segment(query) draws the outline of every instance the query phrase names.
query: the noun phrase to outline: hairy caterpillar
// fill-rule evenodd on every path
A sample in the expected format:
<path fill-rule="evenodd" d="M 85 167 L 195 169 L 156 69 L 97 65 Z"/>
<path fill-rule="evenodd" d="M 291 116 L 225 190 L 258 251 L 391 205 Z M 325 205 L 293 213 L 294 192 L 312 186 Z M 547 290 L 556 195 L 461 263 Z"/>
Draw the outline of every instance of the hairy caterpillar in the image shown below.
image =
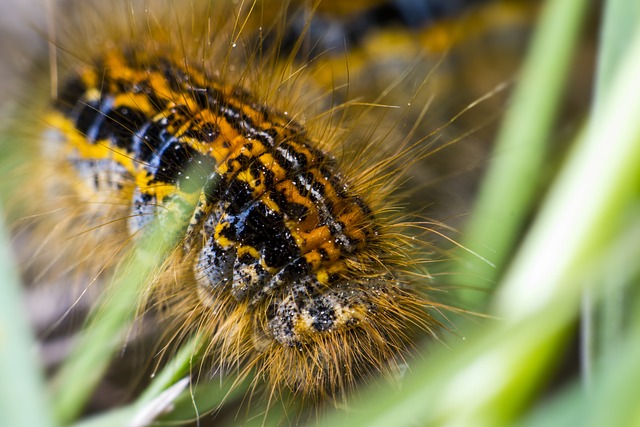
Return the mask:
<path fill-rule="evenodd" d="M 277 41 L 282 39 L 261 3 L 244 6 L 191 4 L 187 14 L 172 4 L 162 13 L 148 2 L 146 11 L 127 14 L 121 26 L 100 24 L 101 15 L 61 36 L 59 46 L 72 53 L 69 67 L 53 108 L 45 107 L 41 115 L 49 170 L 42 183 L 50 214 L 45 224 L 57 223 L 53 239 L 70 238 L 69 252 L 57 255 L 55 262 L 81 258 L 73 270 L 82 270 L 93 280 L 110 262 L 117 267 L 116 253 L 134 237 L 144 233 L 150 219 L 166 216 L 166 222 L 177 222 L 181 239 L 160 273 L 150 281 L 149 305 L 160 306 L 183 334 L 206 329 L 214 359 L 228 369 L 257 370 L 257 380 L 267 379 L 274 396 L 285 390 L 312 400 L 340 396 L 362 378 L 395 363 L 411 341 L 412 324 L 427 330 L 436 325 L 422 309 L 431 304 L 422 294 L 414 268 L 416 261 L 403 217 L 395 212 L 393 192 L 401 175 L 389 176 L 397 167 L 382 155 L 366 153 L 378 148 L 381 140 L 359 140 L 359 134 L 341 129 L 344 123 L 332 124 L 331 102 L 314 103 L 304 91 L 314 83 L 305 81 L 293 54 L 279 59 L 277 47 L 264 49 L 260 33 L 273 32 Z M 394 163 L 416 155 L 400 138 Z M 68 41 L 80 32 L 88 46 Z M 225 22 L 216 15 L 236 17 Z"/>

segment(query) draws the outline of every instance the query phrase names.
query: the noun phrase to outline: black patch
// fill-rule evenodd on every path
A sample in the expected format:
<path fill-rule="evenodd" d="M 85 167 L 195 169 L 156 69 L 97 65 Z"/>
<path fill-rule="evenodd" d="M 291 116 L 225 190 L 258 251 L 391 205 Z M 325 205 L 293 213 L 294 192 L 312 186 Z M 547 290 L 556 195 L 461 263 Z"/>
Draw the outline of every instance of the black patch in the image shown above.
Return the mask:
<path fill-rule="evenodd" d="M 166 58 L 160 57 L 157 62 L 157 66 L 153 67 L 162 73 L 170 88 L 175 91 L 182 91 L 189 83 L 190 78 L 189 75 L 179 68 L 171 61 Z"/>
<path fill-rule="evenodd" d="M 260 252 L 266 264 L 270 267 L 277 268 L 281 268 L 290 263 L 300 255 L 299 249 L 285 224 L 281 215 L 270 210 L 263 203 L 259 202 L 252 205 L 245 211 L 240 214 L 236 223 L 237 236 L 238 242 L 244 245 L 251 246 Z"/>
<path fill-rule="evenodd" d="M 89 132 L 95 124 L 98 119 L 102 114 L 99 109 L 100 109 L 100 102 L 95 102 L 87 103 L 80 101 L 82 102 L 78 105 L 79 111 L 75 124 L 77 130 L 84 135 L 88 135 Z M 93 143 L 98 139 L 89 141 Z"/>
<path fill-rule="evenodd" d="M 299 278 L 307 276 L 311 271 L 311 266 L 307 262 L 305 258 L 301 257 L 296 259 L 292 262 L 286 265 L 277 275 L 277 280 L 282 283 L 292 283 L 300 279 Z"/>
<path fill-rule="evenodd" d="M 274 184 L 274 173 L 260 161 L 256 160 L 250 164 L 250 168 L 249 170 L 252 177 L 257 180 L 263 177 L 265 186 L 267 191 L 273 188 Z"/>
<path fill-rule="evenodd" d="M 274 302 L 272 302 L 267 306 L 266 313 L 266 317 L 267 321 L 270 321 L 274 319 L 276 315 L 277 306 L 276 305 Z"/>
<path fill-rule="evenodd" d="M 56 108 L 66 114 L 68 114 L 83 96 L 88 89 L 81 78 L 76 77 L 66 82 L 60 91 L 54 105 Z"/>
<path fill-rule="evenodd" d="M 196 127 L 188 129 L 184 132 L 183 136 L 195 139 L 201 142 L 210 143 L 214 142 L 220 134 L 220 129 L 216 124 L 212 123 L 205 123 Z"/>
<path fill-rule="evenodd" d="M 293 300 L 296 307 L 304 307 L 311 300 L 317 299 L 320 295 L 319 289 L 323 288 L 324 285 L 320 284 L 313 275 L 307 275 L 307 276 L 299 279 L 293 287 L 291 295 L 293 296 Z M 298 282 L 302 286 L 297 286 Z"/>
<path fill-rule="evenodd" d="M 128 151 L 132 151 L 132 136 L 139 131 L 142 126 L 150 120 L 139 110 L 127 107 L 119 107 L 110 111 L 107 115 L 103 124 L 105 134 L 112 139 L 117 147 L 124 149 Z"/>
<path fill-rule="evenodd" d="M 199 108 L 208 110 L 217 111 L 217 105 L 218 107 L 224 98 L 222 93 L 216 89 L 209 87 L 204 88 L 193 88 L 191 92 L 194 99 Z"/>
<path fill-rule="evenodd" d="M 228 169 L 227 175 L 234 175 L 240 171 L 246 169 L 251 162 L 255 160 L 255 159 L 244 154 L 240 154 L 235 157 L 230 158 L 226 161 L 227 171 Z"/>
<path fill-rule="evenodd" d="M 148 163 L 156 154 L 161 147 L 165 146 L 168 142 L 174 138 L 166 129 L 167 123 L 155 121 L 150 123 L 146 129 L 140 133 L 138 142 L 133 145 L 132 151 L 135 155 L 136 159 L 144 163 Z"/>
<path fill-rule="evenodd" d="M 147 169 L 154 177 L 151 182 L 163 182 L 177 185 L 183 190 L 187 192 L 192 192 L 202 188 L 210 173 L 215 167 L 215 163 L 213 159 L 203 155 L 193 148 L 187 145 L 174 140 L 161 147 L 150 162 Z"/>
<path fill-rule="evenodd" d="M 269 193 L 270 197 L 280 208 L 286 217 L 293 220 L 302 221 L 306 218 L 309 213 L 309 211 L 307 207 L 303 205 L 295 203 L 289 202 L 286 196 L 281 192 L 273 190 Z"/>
<path fill-rule="evenodd" d="M 212 204 L 218 202 L 222 196 L 224 191 L 227 186 L 226 181 L 223 176 L 216 172 L 213 172 L 207 179 L 203 187 L 203 191 L 205 195 L 207 203 Z"/>
<path fill-rule="evenodd" d="M 315 301 L 308 310 L 309 315 L 314 319 L 312 326 L 319 332 L 323 332 L 329 330 L 333 326 L 335 319 L 335 311 L 330 305 L 323 301 Z"/>
<path fill-rule="evenodd" d="M 315 287 L 309 283 L 309 276 L 311 271 L 311 267 L 303 257 L 298 257 L 283 268 L 275 275 L 271 279 L 267 285 L 256 293 L 251 302 L 252 305 L 256 304 L 262 300 L 275 289 L 282 287 L 290 288 L 293 285 L 305 281 L 304 285 L 305 291 L 315 290 Z"/>
<path fill-rule="evenodd" d="M 244 181 L 233 179 L 229 182 L 228 187 L 223 199 L 229 202 L 227 209 L 228 213 L 232 215 L 239 215 L 247 209 L 247 206 L 254 202 L 253 189 L 249 184 Z"/>
<path fill-rule="evenodd" d="M 234 219 L 227 217 L 223 217 L 222 221 L 226 222 L 219 232 L 220 236 L 225 238 L 230 241 L 234 242 L 237 240 L 237 236 Z"/>

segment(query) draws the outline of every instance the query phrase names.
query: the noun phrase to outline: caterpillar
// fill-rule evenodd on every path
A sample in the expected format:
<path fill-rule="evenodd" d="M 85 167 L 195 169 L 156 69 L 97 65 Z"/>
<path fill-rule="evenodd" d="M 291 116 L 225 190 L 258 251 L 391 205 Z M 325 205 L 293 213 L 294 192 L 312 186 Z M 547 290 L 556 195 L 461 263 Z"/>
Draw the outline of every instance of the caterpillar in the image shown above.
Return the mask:
<path fill-rule="evenodd" d="M 330 157 L 316 148 L 299 123 L 261 105 L 240 88 L 221 84 L 190 66 L 182 67 L 173 60 L 155 56 L 151 62 L 138 52 L 116 52 L 99 59 L 106 65 L 90 67 L 61 90 L 56 109 L 47 119 L 59 133 L 65 156 L 94 194 L 117 192 L 117 197 L 130 198 L 127 227 L 129 235 L 136 235 L 159 215 L 171 215 L 188 226 L 179 228 L 184 248 L 181 258 L 172 263 L 193 264 L 186 280 L 195 282 L 205 311 L 210 311 L 213 336 L 222 358 L 232 361 L 244 359 L 247 346 L 264 356 L 265 376 L 303 394 L 318 393 L 343 381 L 349 384 L 352 366 L 344 367 L 348 360 L 380 353 L 380 357 L 389 357 L 401 343 L 400 326 L 408 323 L 419 302 L 401 290 L 397 279 L 390 275 L 384 261 L 383 225 L 377 223 L 369 203 L 349 189 L 349 184 L 340 177 Z M 366 350 L 354 350 L 343 346 L 344 340 L 365 343 Z M 178 214 L 163 212 L 169 204 L 180 205 Z M 380 321 L 370 316 L 380 310 Z M 365 360 L 354 362 L 364 369 Z M 189 208 L 197 198 L 196 209 Z M 314 353 L 313 362 L 305 362 Z"/>
<path fill-rule="evenodd" d="M 389 142 L 396 134 L 381 127 L 367 134 L 344 118 L 350 104 L 336 105 L 332 94 L 314 90 L 315 71 L 322 70 L 322 53 L 317 65 L 299 62 L 306 33 L 295 37 L 290 53 L 283 50 L 286 16 L 268 1 L 243 4 L 194 2 L 184 10 L 177 3 L 127 2 L 111 16 L 96 5 L 78 6 L 77 15 L 56 42 L 64 69 L 55 100 L 38 110 L 35 136 L 41 156 L 33 163 L 38 199 L 36 228 L 56 253 L 39 268 L 39 277 L 55 275 L 61 270 L 78 276 L 83 289 L 98 279 L 108 287 L 109 277 L 119 266 L 118 255 L 148 232 L 154 223 L 166 226 L 172 246 L 160 268 L 148 279 L 148 292 L 136 303 L 169 325 L 169 336 L 178 341 L 197 332 L 205 335 L 207 355 L 217 369 L 255 375 L 255 384 L 266 383 L 270 400 L 286 393 L 304 401 L 340 400 L 362 381 L 381 373 L 397 372 L 419 331 L 433 334 L 441 325 L 432 315 L 445 306 L 432 299 L 413 230 L 429 226 L 403 212 L 394 193 L 404 177 L 397 164 L 411 164 L 426 152 L 402 138 Z"/>

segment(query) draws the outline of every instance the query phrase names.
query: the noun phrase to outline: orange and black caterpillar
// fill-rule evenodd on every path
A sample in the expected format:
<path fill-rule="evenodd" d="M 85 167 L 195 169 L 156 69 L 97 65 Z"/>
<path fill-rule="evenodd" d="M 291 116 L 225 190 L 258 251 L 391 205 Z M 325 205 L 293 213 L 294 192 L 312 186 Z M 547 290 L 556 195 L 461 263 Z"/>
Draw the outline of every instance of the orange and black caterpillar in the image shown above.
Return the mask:
<path fill-rule="evenodd" d="M 207 346 L 223 366 L 254 368 L 276 389 L 284 388 L 310 399 L 340 394 L 374 371 L 385 371 L 408 347 L 411 324 L 428 328 L 431 321 L 423 309 L 426 303 L 405 286 L 408 280 L 397 265 L 399 241 L 389 236 L 390 223 L 376 214 L 376 198 L 386 194 L 359 191 L 337 162 L 301 124 L 254 97 L 242 86 L 223 82 L 192 63 L 130 47 L 110 50 L 73 71 L 45 119 L 49 124 L 47 148 L 72 166 L 81 182 L 86 200 L 120 199 L 129 236 L 137 236 L 157 217 L 179 224 L 180 246 L 171 261 L 171 283 L 153 285 L 166 294 L 178 318 L 185 317 L 208 338 Z"/>

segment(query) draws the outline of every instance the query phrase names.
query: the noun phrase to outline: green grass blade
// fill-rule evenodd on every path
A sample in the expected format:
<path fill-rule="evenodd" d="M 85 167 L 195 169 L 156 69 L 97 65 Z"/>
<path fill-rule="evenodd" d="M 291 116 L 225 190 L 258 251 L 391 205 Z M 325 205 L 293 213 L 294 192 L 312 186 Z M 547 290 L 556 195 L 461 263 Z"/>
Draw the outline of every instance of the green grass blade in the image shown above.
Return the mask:
<path fill-rule="evenodd" d="M 640 359 L 640 330 L 636 320 L 636 326 L 628 332 L 624 340 L 619 341 L 613 345 L 605 363 L 601 363 L 596 366 L 592 385 L 588 391 L 576 384 L 570 386 L 528 416 L 520 425 L 524 427 L 550 427 L 579 426 L 594 427 L 610 425 L 615 426 L 634 426 L 640 424 L 640 411 L 637 404 L 637 397 L 640 392 L 640 372 L 637 368 L 637 364 Z"/>
<path fill-rule="evenodd" d="M 640 3 L 623 0 L 609 0 L 604 2 L 602 26 L 600 37 L 600 43 L 596 67 L 596 76 L 593 107 L 594 114 L 601 114 L 602 105 L 609 91 L 622 61 L 628 49 L 635 30 L 640 24 Z M 591 382 L 593 367 L 598 360 L 606 358 L 606 354 L 620 338 L 623 329 L 624 305 L 625 296 L 623 290 L 614 286 L 604 296 L 601 304 L 596 307 L 590 289 L 585 290 L 583 301 L 582 326 L 582 369 L 584 384 L 588 387 Z"/>
<path fill-rule="evenodd" d="M 125 407 L 119 408 L 88 419 L 75 424 L 76 427 L 105 427 L 122 424 L 123 425 L 129 424 L 139 413 L 145 409 L 145 406 L 157 399 L 160 395 L 190 373 L 194 359 L 197 360 L 199 353 L 199 346 L 197 337 L 183 344 L 180 350 L 154 378 L 150 384 L 134 403 Z"/>
<path fill-rule="evenodd" d="M 124 256 L 124 261 L 112 283 L 107 287 L 99 305 L 94 308 L 71 354 L 57 373 L 52 382 L 52 397 L 56 419 L 61 423 L 66 424 L 77 418 L 89 398 L 106 371 L 115 353 L 122 345 L 128 331 L 135 319 L 136 311 L 149 277 L 153 277 L 153 273 L 161 264 L 172 244 L 165 236 L 176 235 L 167 224 L 161 224 L 157 218 L 139 244 L 132 248 L 130 252 Z"/>
<path fill-rule="evenodd" d="M 581 21 L 590 2 L 585 0 L 548 0 L 545 5 L 515 92 L 497 139 L 493 158 L 487 175 L 484 179 L 472 217 L 467 225 L 463 245 L 478 256 L 468 253 L 461 253 L 461 270 L 463 283 L 473 287 L 480 287 L 479 283 L 488 283 L 489 288 L 498 280 L 520 234 L 525 220 L 531 211 L 533 202 L 540 189 L 540 173 L 543 168 L 550 133 L 563 91 L 572 55 L 577 43 Z M 487 293 L 466 291 L 461 293 L 471 308 L 482 306 L 481 300 L 487 297 Z"/>
<path fill-rule="evenodd" d="M 18 273 L 15 269 L 8 236 L 3 224 L 0 220 L 0 383 L 0 425 L 16 427 L 47 427 L 53 425 L 44 391 L 44 381 L 35 356 L 35 341 L 22 309 L 24 302 L 21 297 L 21 286 Z"/>
<path fill-rule="evenodd" d="M 60 422 L 66 424 L 73 420 L 79 415 L 88 399 L 106 371 L 115 353 L 123 343 L 127 330 L 133 321 L 135 312 L 135 302 L 139 297 L 139 293 L 147 273 L 151 273 L 151 268 L 140 267 L 136 269 L 134 265 L 129 265 L 125 270 L 125 274 L 111 286 L 110 293 L 104 300 L 103 304 L 95 310 L 87 325 L 83 330 L 74 350 L 56 375 L 52 382 L 52 396 L 56 418 Z"/>
<path fill-rule="evenodd" d="M 595 100 L 596 109 L 605 96 L 615 78 L 621 62 L 627 51 L 635 30 L 640 22 L 640 2 L 624 0 L 608 0 L 604 2 L 603 19 L 596 69 Z"/>
<path fill-rule="evenodd" d="M 611 243 L 612 236 L 617 235 L 630 208 L 636 199 L 640 174 L 638 163 L 640 156 L 640 122 L 637 118 L 638 104 L 640 92 L 640 33 L 637 30 L 623 64 L 599 114 L 593 117 L 583 138 L 579 143 L 551 191 L 528 237 L 513 263 L 497 301 L 498 314 L 517 318 L 533 312 L 568 290 L 567 281 L 589 267 L 602 249 Z"/>

